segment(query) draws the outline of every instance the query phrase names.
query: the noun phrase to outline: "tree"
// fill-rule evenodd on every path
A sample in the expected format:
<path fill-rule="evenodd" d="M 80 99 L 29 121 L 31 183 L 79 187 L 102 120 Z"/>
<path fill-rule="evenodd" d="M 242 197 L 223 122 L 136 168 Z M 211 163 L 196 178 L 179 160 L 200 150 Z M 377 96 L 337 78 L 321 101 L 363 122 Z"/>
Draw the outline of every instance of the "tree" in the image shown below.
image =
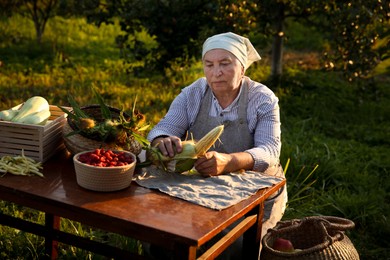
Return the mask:
<path fill-rule="evenodd" d="M 8 0 L 2 0 L 4 1 L 0 1 L 0 16 L 7 17 L 11 16 L 18 9 L 20 5 L 22 0 L 14 0 L 16 1 Z"/>
<path fill-rule="evenodd" d="M 58 7 L 56 10 L 56 15 L 67 17 L 73 16 L 80 17 L 84 17 L 93 12 L 101 5 L 100 1 L 94 0 L 59 0 Z"/>
<path fill-rule="evenodd" d="M 285 33 L 285 28 L 286 20 L 291 17 L 304 19 L 308 16 L 307 7 L 312 3 L 308 0 L 300 0 L 298 5 L 298 1 L 282 0 L 264 0 L 262 1 L 250 0 L 241 2 L 233 1 L 230 4 L 225 1 L 221 1 L 221 9 L 225 10 L 224 14 L 219 16 L 218 20 L 218 24 L 224 26 L 229 25 L 229 22 L 234 23 L 229 27 L 239 33 L 248 34 L 254 30 L 268 38 L 272 41 L 271 64 L 271 79 L 272 85 L 277 86 L 280 84 L 283 68 L 283 49 Z"/>
<path fill-rule="evenodd" d="M 36 38 L 38 43 L 41 43 L 42 38 L 45 28 L 47 22 L 50 17 L 54 16 L 56 7 L 58 3 L 58 0 L 22 0 L 23 4 L 20 10 L 22 15 L 26 16 L 33 20 L 36 33 Z"/>
<path fill-rule="evenodd" d="M 224 0 L 213 1 L 199 0 L 182 1 L 178 0 L 117 0 L 107 2 L 103 0 L 89 18 L 97 23 L 108 22 L 114 17 L 119 17 L 122 30 L 126 33 L 117 39 L 120 46 L 128 50 L 129 57 L 142 61 L 144 67 L 162 70 L 170 66 L 174 60 L 184 62 L 194 57 L 199 57 L 201 44 L 208 35 L 220 32 L 232 31 L 244 35 L 256 33 L 273 37 L 272 50 L 272 66 L 271 75 L 277 86 L 282 74 L 283 42 L 285 35 L 284 29 L 287 19 L 293 19 L 315 26 L 324 33 L 324 37 L 328 38 L 330 48 L 326 53 L 327 64 L 334 69 L 343 70 L 347 76 L 364 77 L 382 60 L 388 56 L 387 43 L 381 48 L 373 49 L 378 40 L 389 36 L 389 3 L 383 3 L 379 0 L 358 0 L 353 2 L 332 0 L 321 1 L 299 0 L 265 0 L 261 1 L 251 0 L 244 1 Z M 144 30 L 155 39 L 157 45 L 149 47 L 136 35 Z"/>
<path fill-rule="evenodd" d="M 214 7 L 206 0 L 194 0 L 190 1 L 172 0 L 167 1 L 161 0 L 147 0 L 141 1 L 123 0 L 119 0 L 101 4 L 92 14 L 88 16 L 90 21 L 100 24 L 104 22 L 112 22 L 114 17 L 120 19 L 120 24 L 122 31 L 126 33 L 121 35 L 117 39 L 118 44 L 129 51 L 122 52 L 129 56 L 123 57 L 143 61 L 143 68 L 162 71 L 170 66 L 174 62 L 180 62 L 184 64 L 185 61 L 199 55 L 200 44 L 197 40 L 202 33 L 202 29 L 210 20 L 208 16 L 207 10 Z M 156 41 L 157 45 L 153 46 L 147 46 L 137 35 L 141 34 L 145 30 Z"/>
<path fill-rule="evenodd" d="M 52 17 L 56 14 L 56 9 L 59 0 L 2 0 L 0 3 L 0 14 L 3 15 L 10 16 L 15 13 L 18 13 L 32 20 L 33 21 L 36 33 L 36 39 L 38 43 L 41 43 L 42 38 L 48 19 Z"/>
<path fill-rule="evenodd" d="M 372 70 L 383 60 L 390 58 L 389 44 L 390 42 L 390 25 L 389 21 L 390 15 L 390 2 L 378 0 L 357 0 L 348 2 L 332 0 L 317 8 L 316 16 L 321 18 L 320 22 L 312 20 L 318 28 L 328 33 L 330 47 L 325 53 L 326 65 L 328 69 L 335 69 L 342 70 L 349 80 L 356 78 L 365 78 L 369 76 Z"/>
<path fill-rule="evenodd" d="M 253 14 L 256 18 L 258 22 L 258 30 L 266 35 L 271 35 L 272 39 L 271 75 L 271 80 L 273 86 L 279 86 L 283 71 L 283 56 L 285 32 L 285 28 L 287 19 L 292 18 L 296 20 L 306 20 L 310 14 L 311 9 L 309 8 L 312 4 L 312 1 L 308 0 L 291 1 L 289 0 L 265 0 L 259 2 L 259 3 Z"/>
<path fill-rule="evenodd" d="M 266 0 L 262 1 L 253 1 L 258 3 L 257 7 L 252 15 L 256 18 L 258 30 L 264 34 L 273 36 L 272 51 L 271 74 L 272 79 L 275 85 L 279 85 L 282 74 L 283 62 L 283 43 L 285 35 L 285 28 L 287 19 L 293 19 L 309 26 L 315 26 L 319 31 L 323 32 L 324 37 L 329 44 L 329 48 L 324 50 L 325 68 L 342 71 L 348 79 L 367 77 L 375 66 L 385 59 L 389 58 L 389 50 L 388 48 L 390 28 L 389 20 L 390 16 L 389 4 L 380 0 L 367 0 L 345 1 L 329 0 L 325 1 L 291 0 Z M 379 40 L 383 40 L 381 44 L 378 44 Z"/>

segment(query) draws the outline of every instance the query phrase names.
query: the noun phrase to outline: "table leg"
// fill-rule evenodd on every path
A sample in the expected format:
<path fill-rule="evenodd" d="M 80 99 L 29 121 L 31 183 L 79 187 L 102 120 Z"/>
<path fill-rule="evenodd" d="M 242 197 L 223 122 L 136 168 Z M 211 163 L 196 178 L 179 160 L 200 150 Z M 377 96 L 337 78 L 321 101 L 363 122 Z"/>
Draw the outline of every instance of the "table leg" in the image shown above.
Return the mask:
<path fill-rule="evenodd" d="M 185 260 L 183 259 L 190 260 L 195 260 L 196 258 L 197 248 L 182 244 L 175 244 L 174 249 L 174 258 L 180 260 Z"/>
<path fill-rule="evenodd" d="M 256 214 L 258 216 L 257 219 L 257 224 L 254 225 L 245 232 L 243 238 L 243 259 L 258 259 L 261 241 L 262 221 L 264 213 L 264 202 L 262 202 L 248 213 L 248 215 L 252 214 Z"/>
<path fill-rule="evenodd" d="M 45 227 L 47 231 L 47 234 L 45 238 L 45 250 L 50 259 L 57 259 L 58 255 L 58 241 L 55 239 L 54 232 L 50 232 L 53 230 L 59 230 L 60 228 L 60 217 L 53 215 L 54 214 L 45 213 Z"/>

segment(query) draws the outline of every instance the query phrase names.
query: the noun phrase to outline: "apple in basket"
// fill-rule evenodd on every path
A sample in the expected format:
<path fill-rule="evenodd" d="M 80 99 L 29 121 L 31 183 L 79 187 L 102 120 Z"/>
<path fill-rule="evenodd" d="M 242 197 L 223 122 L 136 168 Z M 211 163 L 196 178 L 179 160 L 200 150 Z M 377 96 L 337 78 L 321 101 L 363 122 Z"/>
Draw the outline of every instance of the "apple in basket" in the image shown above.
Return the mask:
<path fill-rule="evenodd" d="M 275 251 L 276 250 L 284 252 L 294 252 L 294 247 L 291 241 L 283 238 L 277 238 L 274 242 L 272 247 Z"/>
<path fill-rule="evenodd" d="M 114 191 L 123 189 L 130 186 L 136 165 L 136 156 L 129 151 L 104 149 L 93 149 L 95 150 L 81 152 L 73 156 L 77 183 L 84 188 L 96 191 Z"/>

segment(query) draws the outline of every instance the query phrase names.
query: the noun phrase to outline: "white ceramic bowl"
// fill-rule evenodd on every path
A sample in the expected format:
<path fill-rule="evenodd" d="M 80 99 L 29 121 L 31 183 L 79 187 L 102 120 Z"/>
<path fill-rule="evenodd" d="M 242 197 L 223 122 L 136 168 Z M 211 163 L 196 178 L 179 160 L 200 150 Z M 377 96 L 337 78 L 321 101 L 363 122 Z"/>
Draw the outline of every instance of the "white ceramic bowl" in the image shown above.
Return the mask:
<path fill-rule="evenodd" d="M 122 166 L 104 167 L 95 166 L 80 162 L 78 159 L 80 155 L 89 152 L 94 152 L 92 151 L 85 151 L 75 154 L 73 158 L 75 168 L 76 176 L 77 183 L 82 187 L 90 190 L 106 192 L 113 191 L 121 190 L 130 186 L 134 172 L 136 164 L 136 157 L 133 153 L 126 151 L 115 151 L 114 149 L 113 153 L 124 152 L 133 157 L 133 162 L 127 165 Z"/>

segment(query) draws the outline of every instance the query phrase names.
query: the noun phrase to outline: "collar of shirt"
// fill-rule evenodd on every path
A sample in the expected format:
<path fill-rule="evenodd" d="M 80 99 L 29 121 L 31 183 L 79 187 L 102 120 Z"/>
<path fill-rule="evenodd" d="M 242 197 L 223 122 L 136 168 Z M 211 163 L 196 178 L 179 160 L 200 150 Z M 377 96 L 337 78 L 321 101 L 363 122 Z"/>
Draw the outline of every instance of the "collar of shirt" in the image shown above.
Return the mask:
<path fill-rule="evenodd" d="M 237 119 L 238 117 L 238 101 L 242 91 L 241 87 L 239 93 L 235 99 L 229 106 L 224 109 L 222 108 L 218 102 L 217 98 L 215 97 L 213 93 L 212 94 L 213 98 L 212 99 L 212 104 L 209 115 L 213 117 L 220 117 L 222 121 L 226 121 L 227 120 L 232 121 Z"/>

